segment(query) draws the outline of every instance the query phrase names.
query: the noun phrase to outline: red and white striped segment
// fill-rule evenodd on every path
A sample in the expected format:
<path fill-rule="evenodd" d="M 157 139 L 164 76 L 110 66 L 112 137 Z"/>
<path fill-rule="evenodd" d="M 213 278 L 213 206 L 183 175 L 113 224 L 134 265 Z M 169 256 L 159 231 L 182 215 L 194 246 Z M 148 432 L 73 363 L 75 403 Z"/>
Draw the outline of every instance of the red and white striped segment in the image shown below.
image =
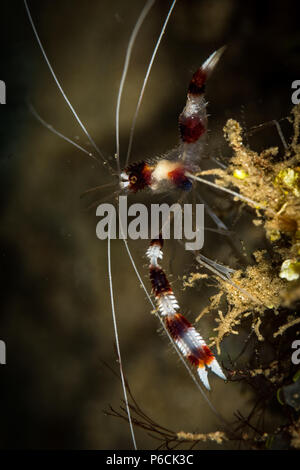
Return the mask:
<path fill-rule="evenodd" d="M 120 187 L 126 191 L 135 193 L 148 188 L 154 191 L 164 191 L 164 190 L 177 188 L 178 189 L 189 190 L 192 186 L 190 179 L 185 175 L 186 171 L 191 170 L 191 168 L 186 168 L 181 159 L 179 159 L 177 154 L 176 160 L 163 159 L 159 159 L 148 162 L 144 161 L 133 163 L 123 170 L 121 174 Z"/>
<path fill-rule="evenodd" d="M 163 253 L 162 251 L 163 241 L 161 237 L 160 239 L 152 240 L 146 254 L 149 259 L 150 263 L 149 270 L 150 268 L 150 278 L 154 295 L 157 303 L 158 309 L 160 313 L 163 317 L 170 315 L 174 315 L 179 308 L 179 306 L 172 289 L 170 285 L 164 272 L 159 264 L 158 260 L 163 258 Z"/>
<path fill-rule="evenodd" d="M 188 88 L 187 99 L 185 106 L 179 117 L 179 125 L 181 141 L 180 146 L 171 158 L 161 158 L 151 161 L 140 161 L 130 165 L 122 171 L 120 182 L 121 189 L 131 192 L 137 192 L 149 188 L 155 191 L 166 190 L 170 188 L 175 188 L 187 191 L 191 189 L 193 183 L 186 173 L 193 173 L 199 169 L 199 163 L 205 152 L 207 124 L 207 116 L 206 109 L 207 103 L 204 98 L 205 84 L 218 62 L 225 48 L 224 46 L 213 53 L 193 75 Z"/>
<path fill-rule="evenodd" d="M 216 375 L 225 380 L 227 380 L 219 364 L 201 336 L 188 320 L 180 313 L 176 313 L 175 315 L 166 317 L 166 326 L 170 334 L 183 355 L 192 365 L 196 367 L 199 377 L 207 389 L 210 390 L 207 371 L 206 367 L 210 368 Z"/>
<path fill-rule="evenodd" d="M 206 108 L 208 103 L 205 100 L 204 95 L 206 82 L 217 64 L 226 47 L 222 47 L 213 53 L 194 74 L 189 85 L 186 104 L 182 112 L 179 117 L 179 126 L 182 143 L 180 148 L 181 152 L 181 157 L 184 162 L 184 165 L 192 171 L 196 171 L 199 167 L 199 162 L 205 151 L 206 139 L 205 139 L 207 128 L 207 117 Z"/>
<path fill-rule="evenodd" d="M 188 320 L 182 314 L 178 312 L 179 305 L 164 272 L 158 262 L 163 256 L 162 249 L 164 241 L 160 238 L 152 241 L 146 253 L 150 263 L 150 278 L 158 309 L 165 322 L 166 327 L 171 336 L 181 353 L 192 365 L 196 367 L 200 379 L 206 388 L 210 390 L 207 371 L 206 367 L 210 368 L 216 375 L 225 380 L 226 378 L 213 354 L 201 336 Z"/>

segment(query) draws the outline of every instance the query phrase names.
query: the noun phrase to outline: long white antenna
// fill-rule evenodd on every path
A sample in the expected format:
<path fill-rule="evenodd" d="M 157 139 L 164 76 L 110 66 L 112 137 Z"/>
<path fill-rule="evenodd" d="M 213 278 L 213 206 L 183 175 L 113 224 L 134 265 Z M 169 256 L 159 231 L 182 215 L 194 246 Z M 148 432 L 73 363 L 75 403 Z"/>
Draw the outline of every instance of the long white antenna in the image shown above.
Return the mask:
<path fill-rule="evenodd" d="M 52 125 L 46 122 L 38 113 L 31 103 L 28 103 L 29 109 L 30 111 L 37 120 L 45 127 L 50 131 L 62 139 L 66 141 L 84 153 L 90 158 L 97 162 L 98 165 L 102 165 L 101 164 L 97 158 L 89 151 L 83 147 L 81 146 L 71 139 L 63 134 L 52 126 Z"/>
<path fill-rule="evenodd" d="M 138 115 L 141 104 L 149 77 L 154 60 L 160 44 L 170 17 L 176 3 L 176 0 L 174 0 L 169 10 L 158 39 L 152 55 L 150 60 L 144 80 L 143 85 L 139 97 L 138 103 L 136 109 L 135 114 L 132 121 L 129 139 L 127 154 L 126 158 L 125 167 L 127 167 L 129 160 L 131 152 L 134 133 L 135 128 Z"/>
<path fill-rule="evenodd" d="M 118 332 L 115 309 L 113 290 L 112 276 L 111 269 L 111 255 L 110 232 L 109 230 L 108 239 L 108 271 L 109 281 L 110 293 L 112 312 L 114 331 L 116 343 L 117 353 L 121 378 L 123 392 L 127 413 L 133 445 L 135 450 L 137 450 L 137 446 L 135 437 L 131 415 L 128 399 L 125 380 L 122 363 Z M 111 227 L 111 223 L 109 223 L 109 227 Z"/>
<path fill-rule="evenodd" d="M 116 109 L 116 150 L 115 157 L 116 155 L 118 173 L 120 176 L 120 141 L 119 132 L 120 108 L 124 85 L 126 78 L 129 66 L 132 51 L 136 38 L 141 26 L 149 11 L 154 4 L 155 0 L 148 0 L 145 5 L 137 21 L 130 37 L 126 53 L 124 65 L 121 79 L 118 93 Z"/>
<path fill-rule="evenodd" d="M 53 69 L 47 56 L 38 34 L 34 23 L 26 0 L 24 0 L 24 3 L 28 17 L 30 22 L 35 36 L 39 46 L 47 64 L 56 84 L 64 99 L 75 118 L 92 145 L 95 149 L 98 154 L 104 162 L 106 162 L 104 157 L 97 145 L 92 138 L 83 124 L 75 110 L 66 95 Z"/>
<path fill-rule="evenodd" d="M 265 206 L 264 206 L 253 200 L 234 191 L 224 187 L 217 185 L 217 184 L 194 175 L 188 172 L 184 173 L 187 177 L 192 179 L 210 186 L 220 190 L 228 193 L 238 198 L 239 199 L 247 202 L 254 205 L 257 208 L 265 209 Z"/>

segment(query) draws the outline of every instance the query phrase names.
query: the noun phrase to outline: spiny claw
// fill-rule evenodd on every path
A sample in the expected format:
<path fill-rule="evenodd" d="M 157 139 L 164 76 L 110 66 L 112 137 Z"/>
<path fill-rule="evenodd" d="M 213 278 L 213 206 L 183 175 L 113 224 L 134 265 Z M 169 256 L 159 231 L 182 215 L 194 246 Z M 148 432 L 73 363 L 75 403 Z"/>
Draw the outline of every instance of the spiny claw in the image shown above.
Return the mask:
<path fill-rule="evenodd" d="M 202 65 L 201 68 L 206 74 L 207 78 L 208 78 L 216 66 L 219 60 L 223 54 L 226 48 L 226 44 L 211 54 Z"/>

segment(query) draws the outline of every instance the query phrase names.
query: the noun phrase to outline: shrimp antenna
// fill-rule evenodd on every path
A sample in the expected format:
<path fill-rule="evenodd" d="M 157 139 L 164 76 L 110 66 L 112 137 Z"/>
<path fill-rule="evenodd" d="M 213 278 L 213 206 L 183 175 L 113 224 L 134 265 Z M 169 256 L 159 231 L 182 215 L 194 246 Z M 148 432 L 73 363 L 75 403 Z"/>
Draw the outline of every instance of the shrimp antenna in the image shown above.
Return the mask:
<path fill-rule="evenodd" d="M 216 215 L 212 209 L 208 204 L 203 198 L 202 196 L 198 195 L 197 196 L 198 198 L 203 205 L 204 203 L 205 209 L 206 211 L 218 228 L 220 230 L 226 233 L 227 232 L 228 234 L 232 234 L 232 232 L 230 232 L 228 228 L 220 218 Z"/>
<path fill-rule="evenodd" d="M 234 191 L 224 187 L 217 185 L 217 184 L 200 177 L 194 175 L 189 172 L 186 172 L 185 175 L 189 178 L 194 180 L 205 184 L 220 190 L 228 193 L 239 199 L 254 205 L 257 208 L 265 209 L 265 206 L 264 206 L 253 200 Z"/>
<path fill-rule="evenodd" d="M 107 251 L 108 255 L 108 271 L 110 292 L 110 296 L 111 302 L 114 331 L 115 336 L 117 353 L 119 365 L 121 379 L 123 392 L 127 413 L 130 430 L 133 444 L 135 450 L 137 450 L 137 446 L 134 432 L 129 403 L 127 394 L 126 383 L 124 375 L 121 354 L 119 340 L 117 323 L 115 309 L 114 298 L 112 277 L 111 266 L 111 243 L 110 232 L 109 230 L 108 239 Z M 109 227 L 111 227 L 111 223 L 109 223 Z"/>
<path fill-rule="evenodd" d="M 47 56 L 37 31 L 34 23 L 26 0 L 24 0 L 25 7 L 30 23 L 39 46 L 49 69 L 59 90 L 72 113 L 85 134 L 105 165 L 106 161 L 102 153 L 95 142 L 90 135 L 82 122 L 79 117 L 71 103 L 67 97 L 55 73 Z"/>
<path fill-rule="evenodd" d="M 150 60 L 144 80 L 142 88 L 140 93 L 139 98 L 134 116 L 132 122 L 130 132 L 129 141 L 126 159 L 125 167 L 127 167 L 129 160 L 131 152 L 135 128 L 138 115 L 141 104 L 149 77 L 155 57 L 157 52 L 163 36 L 170 17 L 176 3 L 176 0 L 174 0 L 172 3 L 162 28 L 158 39 Z"/>
<path fill-rule="evenodd" d="M 91 193 L 98 191 L 101 191 L 103 189 L 109 188 L 113 186 L 115 186 L 115 182 L 111 182 L 111 183 L 104 184 L 95 186 L 95 187 L 90 188 L 86 190 L 82 193 L 81 192 L 80 198 L 82 198 L 86 196 Z"/>
<path fill-rule="evenodd" d="M 116 124 L 116 152 L 115 154 L 117 162 L 117 168 L 119 176 L 120 174 L 120 134 L 119 130 L 120 126 L 119 124 L 120 118 L 120 108 L 123 91 L 124 85 L 128 71 L 130 61 L 133 47 L 138 33 L 148 13 L 156 0 L 148 0 L 144 6 L 131 34 L 126 53 L 125 60 L 118 93 L 116 109 L 115 126 Z"/>
<path fill-rule="evenodd" d="M 36 119 L 45 127 L 50 131 L 62 139 L 66 141 L 84 153 L 90 158 L 97 162 L 97 164 L 101 165 L 101 164 L 97 158 L 90 152 L 88 150 L 81 146 L 71 139 L 63 134 L 52 126 L 52 125 L 48 123 L 41 117 L 33 106 L 30 102 L 28 102 L 28 106 L 29 110 L 35 118 Z"/>

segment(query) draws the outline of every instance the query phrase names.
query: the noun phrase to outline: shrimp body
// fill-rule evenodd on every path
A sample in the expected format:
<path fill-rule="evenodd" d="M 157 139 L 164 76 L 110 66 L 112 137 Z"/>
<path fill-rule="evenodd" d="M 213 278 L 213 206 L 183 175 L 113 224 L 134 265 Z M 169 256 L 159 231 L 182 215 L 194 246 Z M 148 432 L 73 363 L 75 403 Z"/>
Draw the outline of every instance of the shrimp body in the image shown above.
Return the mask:
<path fill-rule="evenodd" d="M 199 378 L 207 389 L 210 390 L 207 368 L 224 380 L 227 380 L 218 362 L 200 334 L 193 326 L 178 310 L 180 308 L 166 275 L 158 261 L 163 257 L 162 249 L 163 245 L 163 239 L 161 238 L 152 240 L 146 254 L 150 262 L 149 269 L 150 280 L 155 297 L 157 309 L 162 317 L 168 331 L 184 358 L 186 358 L 192 366 L 196 367 Z"/>
<path fill-rule="evenodd" d="M 184 190 L 190 190 L 192 186 L 192 182 L 186 173 L 194 173 L 200 169 L 199 163 L 205 151 L 207 130 L 207 115 L 206 111 L 207 103 L 204 98 L 204 94 L 206 82 L 212 71 L 215 67 L 224 50 L 224 46 L 212 54 L 193 75 L 188 88 L 186 105 L 179 117 L 180 144 L 176 151 L 171 152 L 171 156 L 150 162 L 146 161 L 141 161 L 131 164 L 121 172 L 121 179 L 120 184 L 121 188 L 134 193 L 150 187 L 153 191 L 166 189 L 166 186 Z"/>

